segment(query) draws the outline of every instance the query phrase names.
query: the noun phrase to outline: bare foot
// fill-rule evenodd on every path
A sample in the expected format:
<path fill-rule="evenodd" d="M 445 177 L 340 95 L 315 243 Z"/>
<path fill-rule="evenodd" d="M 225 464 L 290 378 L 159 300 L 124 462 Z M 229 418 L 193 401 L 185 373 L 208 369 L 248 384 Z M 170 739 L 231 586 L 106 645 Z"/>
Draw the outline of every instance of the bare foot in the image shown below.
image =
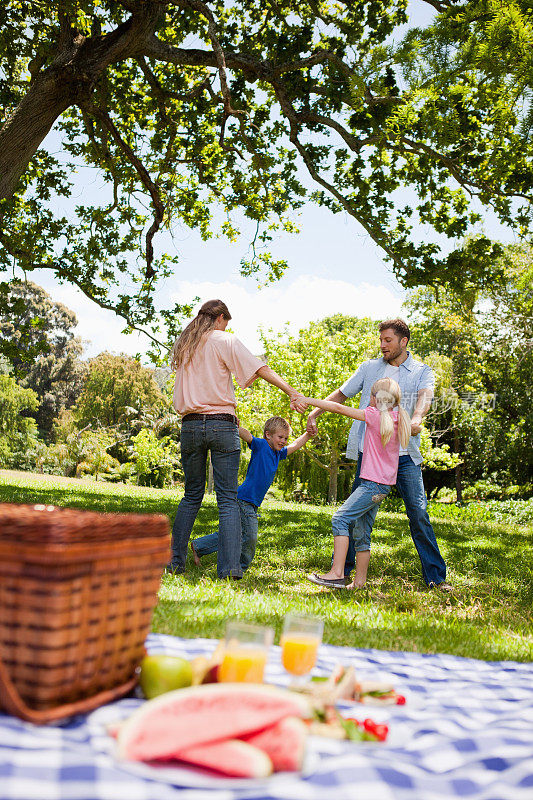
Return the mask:
<path fill-rule="evenodd" d="M 345 587 L 348 589 L 352 589 L 350 590 L 361 588 L 363 588 L 366 582 L 364 581 L 359 581 L 353 580 L 353 581 Z"/>
<path fill-rule="evenodd" d="M 192 553 L 194 563 L 196 566 L 200 566 L 201 562 L 200 558 L 197 553 L 195 549 L 192 541 L 190 541 L 190 546 Z"/>
<path fill-rule="evenodd" d="M 326 580 L 339 580 L 343 578 L 344 576 L 343 574 L 339 574 L 335 573 L 331 570 L 329 572 L 323 575 L 318 575 L 318 578 L 319 577 Z"/>

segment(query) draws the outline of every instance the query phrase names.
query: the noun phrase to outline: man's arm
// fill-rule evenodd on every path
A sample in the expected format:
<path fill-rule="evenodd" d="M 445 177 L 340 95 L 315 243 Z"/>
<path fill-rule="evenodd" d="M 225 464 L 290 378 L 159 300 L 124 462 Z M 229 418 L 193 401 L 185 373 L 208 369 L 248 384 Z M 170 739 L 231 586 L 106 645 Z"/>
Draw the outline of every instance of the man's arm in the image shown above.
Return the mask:
<path fill-rule="evenodd" d="M 307 407 L 303 400 L 303 394 L 291 386 L 279 375 L 269 367 L 266 365 L 257 370 L 257 375 L 266 381 L 279 388 L 289 396 L 291 409 L 303 413 Z"/>
<path fill-rule="evenodd" d="M 433 390 L 430 388 L 423 388 L 418 391 L 417 400 L 414 411 L 411 417 L 411 436 L 417 435 L 421 430 L 422 422 L 430 409 L 433 396 Z"/>
<path fill-rule="evenodd" d="M 348 392 L 346 395 L 338 388 L 324 399 L 344 404 L 349 397 L 354 397 L 362 390 L 366 376 L 367 366 L 369 362 L 365 361 L 360 365 L 356 371 L 343 386 Z M 318 417 L 323 411 L 317 408 L 311 412 L 308 418 L 307 425 L 307 430 L 313 435 L 318 432 L 316 421 Z"/>
<path fill-rule="evenodd" d="M 319 408 L 315 408 L 310 414 L 307 421 L 307 432 L 313 436 L 318 433 L 318 428 L 315 420 L 325 411 Z M 337 389 L 325 398 L 325 400 L 336 402 L 342 404 L 344 404 L 348 398 L 342 393 L 340 389 Z"/>
<path fill-rule="evenodd" d="M 301 435 L 287 446 L 287 456 L 302 448 L 309 440 L 314 436 L 306 431 L 305 433 Z"/>
<path fill-rule="evenodd" d="M 239 437 L 249 444 L 251 444 L 252 440 L 253 440 L 253 436 L 250 431 L 244 428 L 239 425 L 238 431 L 239 435 Z"/>

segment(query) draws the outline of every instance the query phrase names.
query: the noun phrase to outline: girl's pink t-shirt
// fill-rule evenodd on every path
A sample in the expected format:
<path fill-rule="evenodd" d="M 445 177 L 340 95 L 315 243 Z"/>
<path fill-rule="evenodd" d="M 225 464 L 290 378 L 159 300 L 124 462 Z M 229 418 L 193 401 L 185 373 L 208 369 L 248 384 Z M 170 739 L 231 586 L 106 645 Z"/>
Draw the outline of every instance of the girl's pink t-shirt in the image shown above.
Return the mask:
<path fill-rule="evenodd" d="M 264 361 L 254 356 L 235 335 L 224 331 L 214 330 L 207 334 L 205 341 L 198 349 L 186 367 L 181 366 L 177 369 L 173 397 L 173 406 L 180 415 L 191 413 L 224 413 L 235 414 L 236 401 L 232 379 L 232 373 L 241 388 L 246 388 L 253 383 L 258 369 L 265 365 Z"/>
<path fill-rule="evenodd" d="M 360 477 L 368 480 L 387 485 L 394 485 L 396 482 L 399 458 L 398 417 L 398 408 L 396 407 L 390 411 L 394 422 L 394 432 L 386 446 L 382 446 L 380 431 L 380 413 L 377 408 L 370 406 L 364 409 L 366 426 L 363 450 L 363 456 Z"/>

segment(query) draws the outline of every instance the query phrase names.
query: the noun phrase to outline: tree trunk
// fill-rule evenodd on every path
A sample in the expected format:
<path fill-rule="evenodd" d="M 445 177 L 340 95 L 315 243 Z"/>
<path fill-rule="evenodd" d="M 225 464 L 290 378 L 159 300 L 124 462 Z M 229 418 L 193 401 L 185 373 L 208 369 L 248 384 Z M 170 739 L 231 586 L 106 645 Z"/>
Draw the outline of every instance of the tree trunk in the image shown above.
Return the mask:
<path fill-rule="evenodd" d="M 27 92 L 12 115 L 7 120 L 0 131 L 0 199 L 11 197 L 21 177 L 39 146 L 61 114 L 70 106 L 84 100 L 88 100 L 98 79 L 110 64 L 136 55 L 153 33 L 161 14 L 160 3 L 143 3 L 132 17 L 104 36 L 84 37 L 74 28 L 70 29 L 50 66 L 34 77 Z"/>
<path fill-rule="evenodd" d="M 462 482 L 462 463 L 459 463 L 455 468 L 455 473 L 456 501 L 459 504 L 463 505 Z M 459 436 L 457 430 L 454 430 L 454 452 L 458 454 L 460 453 L 460 443 Z"/>
<path fill-rule="evenodd" d="M 72 87 L 60 76 L 52 72 L 43 74 L 30 88 L 11 117 L 7 121 L 0 132 L 0 198 L 7 198 L 11 197 L 21 176 L 26 170 L 31 159 L 59 116 L 72 104 Z"/>
<path fill-rule="evenodd" d="M 339 470 L 339 459 L 337 449 L 333 447 L 331 453 L 328 471 L 329 475 L 328 498 L 328 504 L 335 504 L 337 500 L 338 474 Z"/>
<path fill-rule="evenodd" d="M 207 491 L 209 495 L 214 493 L 214 483 L 213 468 L 211 459 L 211 455 L 209 453 L 208 466 Z"/>

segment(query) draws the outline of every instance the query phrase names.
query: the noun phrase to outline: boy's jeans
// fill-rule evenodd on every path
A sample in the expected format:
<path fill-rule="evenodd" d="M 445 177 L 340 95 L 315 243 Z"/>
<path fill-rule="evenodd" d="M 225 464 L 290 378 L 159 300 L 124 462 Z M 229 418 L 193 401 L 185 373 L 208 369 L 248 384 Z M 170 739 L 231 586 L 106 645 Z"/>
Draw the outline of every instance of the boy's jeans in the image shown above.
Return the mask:
<path fill-rule="evenodd" d="M 355 490 L 334 514 L 332 520 L 332 531 L 334 536 L 350 536 L 350 542 L 354 551 L 370 550 L 371 533 L 380 503 L 391 490 L 391 486 L 364 479 L 359 479 L 359 484 Z"/>
<path fill-rule="evenodd" d="M 446 565 L 440 552 L 432 526 L 427 513 L 427 500 L 424 488 L 421 467 L 415 464 L 409 455 L 401 455 L 399 461 L 396 487 L 405 504 L 411 535 L 421 562 L 423 578 L 427 586 L 433 584 L 437 585 L 446 580 Z M 355 553 L 351 537 L 344 570 L 348 577 L 355 565 Z M 352 491 L 356 489 L 360 482 L 359 474 L 361 465 L 362 455 L 360 454 L 355 478 Z"/>
<path fill-rule="evenodd" d="M 258 532 L 258 519 L 257 508 L 253 503 L 238 499 L 238 504 L 240 513 L 242 537 L 240 564 L 243 572 L 248 568 L 252 561 L 255 554 Z M 219 531 L 194 539 L 194 548 L 198 556 L 202 557 L 217 551 L 219 542 Z"/>
<path fill-rule="evenodd" d="M 184 571 L 189 538 L 205 492 L 207 461 L 207 454 L 210 450 L 219 516 L 219 543 L 217 565 L 218 578 L 242 577 L 242 570 L 239 563 L 241 548 L 241 527 L 239 509 L 237 504 L 238 470 L 241 450 L 237 424 L 228 421 L 208 418 L 204 420 L 183 420 L 181 432 L 181 458 L 185 476 L 185 493 L 178 507 L 173 527 L 171 564 L 178 571 Z"/>

